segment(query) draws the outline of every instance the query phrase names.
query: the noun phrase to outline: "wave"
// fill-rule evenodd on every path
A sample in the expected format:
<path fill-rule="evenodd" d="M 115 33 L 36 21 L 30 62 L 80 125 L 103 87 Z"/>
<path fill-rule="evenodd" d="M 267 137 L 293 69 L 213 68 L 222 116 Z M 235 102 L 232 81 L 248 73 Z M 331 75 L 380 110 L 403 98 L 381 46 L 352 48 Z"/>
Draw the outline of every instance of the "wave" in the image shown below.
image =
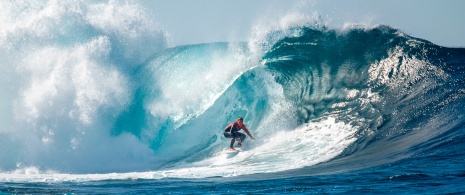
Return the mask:
<path fill-rule="evenodd" d="M 408 36 L 398 30 L 385 26 L 330 29 L 317 23 L 301 22 L 271 28 L 259 33 L 255 39 L 245 43 L 211 43 L 170 47 L 167 35 L 147 21 L 138 7 L 113 1 L 106 4 L 66 2 L 35 3 L 25 6 L 30 12 L 24 16 L 18 11 L 23 9 L 11 2 L 4 3 L 8 20 L 1 21 L 8 26 L 0 38 L 2 54 L 1 85 L 6 93 L 2 95 L 1 111 L 0 144 L 0 169 L 5 180 L 32 181 L 82 181 L 108 179 L 161 178 L 171 177 L 186 178 L 225 177 L 263 173 L 316 174 L 315 169 L 321 168 L 320 173 L 358 169 L 396 161 L 432 149 L 445 142 L 446 138 L 460 134 L 463 121 L 465 49 L 444 48 L 424 40 Z M 232 157 L 223 153 L 229 142 L 222 135 L 222 129 L 239 116 L 243 116 L 246 124 L 257 140 L 246 139 L 244 151 Z M 122 13 L 125 19 L 111 18 Z M 29 174 L 42 176 L 30 179 Z M 71 29 L 83 29 L 75 33 Z"/>
<path fill-rule="evenodd" d="M 425 143 L 443 143 L 442 134 L 448 134 L 452 131 L 458 131 L 463 125 L 461 110 L 463 103 L 463 71 L 465 50 L 460 48 L 443 48 L 427 41 L 407 36 L 400 31 L 386 26 L 380 26 L 373 28 L 355 28 L 343 30 L 335 30 L 307 27 L 297 27 L 289 29 L 300 34 L 296 37 L 286 37 L 277 41 L 263 58 L 267 68 L 274 74 L 277 82 L 285 88 L 286 99 L 291 99 L 296 109 L 300 123 L 318 123 L 322 119 L 331 117 L 354 128 L 356 132 L 351 136 L 357 139 L 340 153 L 341 154 L 320 166 L 315 166 L 310 170 L 314 175 L 320 167 L 328 167 L 332 170 L 348 170 L 373 166 L 392 162 L 431 149 Z"/>
<path fill-rule="evenodd" d="M 155 53 L 170 46 L 169 38 L 139 7 L 127 2 L 111 1 L 105 3 L 81 1 L 31 1 L 19 3 L 15 1 L 2 1 L 0 5 L 3 9 L 1 18 L 0 49 L 1 70 L 0 85 L 2 92 L 0 127 L 1 140 L 0 169 L 7 171 L 32 166 L 45 170 L 49 169 L 68 172 L 99 172 L 109 170 L 129 170 L 150 165 L 147 160 L 152 158 L 151 150 L 132 135 L 127 134 L 116 137 L 109 136 L 109 132 L 115 119 L 131 102 L 133 81 L 130 77 L 139 64 Z M 144 162 L 129 159 L 134 158 L 145 159 Z"/>

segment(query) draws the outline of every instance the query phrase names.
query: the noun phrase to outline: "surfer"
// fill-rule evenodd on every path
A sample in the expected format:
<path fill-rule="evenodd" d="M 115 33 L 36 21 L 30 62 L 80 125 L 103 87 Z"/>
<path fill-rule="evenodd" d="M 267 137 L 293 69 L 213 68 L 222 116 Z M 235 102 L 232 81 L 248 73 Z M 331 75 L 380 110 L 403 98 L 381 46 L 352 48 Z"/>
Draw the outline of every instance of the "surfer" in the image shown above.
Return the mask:
<path fill-rule="evenodd" d="M 237 121 L 230 123 L 224 130 L 224 136 L 227 138 L 231 138 L 230 145 L 230 151 L 235 151 L 234 147 L 233 146 L 235 142 L 236 138 L 238 142 L 238 147 L 242 147 L 242 143 L 246 137 L 247 136 L 242 133 L 237 132 L 241 130 L 241 129 L 245 131 L 250 138 L 254 140 L 254 138 L 250 133 L 246 127 L 243 123 L 243 118 L 241 117 L 239 117 Z"/>

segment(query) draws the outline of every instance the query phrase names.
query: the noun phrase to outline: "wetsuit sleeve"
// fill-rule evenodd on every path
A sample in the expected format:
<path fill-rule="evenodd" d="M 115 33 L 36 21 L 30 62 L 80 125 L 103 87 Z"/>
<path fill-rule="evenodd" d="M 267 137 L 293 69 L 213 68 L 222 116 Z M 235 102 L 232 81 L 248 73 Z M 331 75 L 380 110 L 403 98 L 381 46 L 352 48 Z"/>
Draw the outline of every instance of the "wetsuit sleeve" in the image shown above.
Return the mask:
<path fill-rule="evenodd" d="M 247 135 L 253 139 L 254 139 L 254 138 L 246 127 L 247 126 L 243 125 L 242 128 L 247 134 Z"/>
<path fill-rule="evenodd" d="M 227 125 L 224 130 L 225 131 L 229 130 L 230 126 L 231 128 L 232 123 L 228 125 Z"/>

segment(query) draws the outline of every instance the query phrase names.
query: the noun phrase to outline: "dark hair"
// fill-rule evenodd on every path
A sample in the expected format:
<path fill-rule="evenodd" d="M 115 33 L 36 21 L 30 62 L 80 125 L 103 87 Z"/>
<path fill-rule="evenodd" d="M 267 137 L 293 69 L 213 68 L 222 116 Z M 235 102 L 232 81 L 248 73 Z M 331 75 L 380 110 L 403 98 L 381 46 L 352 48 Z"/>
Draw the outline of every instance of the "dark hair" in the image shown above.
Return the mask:
<path fill-rule="evenodd" d="M 239 115 L 238 120 L 242 120 L 243 122 L 243 118 L 240 116 Z"/>

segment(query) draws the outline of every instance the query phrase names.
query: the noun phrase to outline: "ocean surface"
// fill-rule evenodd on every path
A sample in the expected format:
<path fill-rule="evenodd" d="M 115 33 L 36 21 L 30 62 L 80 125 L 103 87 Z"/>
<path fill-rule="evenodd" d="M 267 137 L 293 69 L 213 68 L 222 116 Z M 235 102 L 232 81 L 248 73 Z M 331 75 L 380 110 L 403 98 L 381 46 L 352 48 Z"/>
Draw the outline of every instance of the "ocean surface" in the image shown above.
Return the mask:
<path fill-rule="evenodd" d="M 248 41 L 208 43 L 192 45 L 173 45 L 168 34 L 139 5 L 126 1 L 8 1 L 0 1 L 0 134 L 0 194 L 271 194 L 292 193 L 301 194 L 324 193 L 362 194 L 465 194 L 465 48 L 448 48 L 405 34 L 402 30 L 383 25 L 352 25 L 339 28 L 329 27 L 318 20 L 304 19 L 291 15 L 273 25 L 257 26 Z M 223 127 L 242 116 L 256 140 L 246 139 L 240 153 L 226 154 L 230 140 L 223 136 Z"/>

